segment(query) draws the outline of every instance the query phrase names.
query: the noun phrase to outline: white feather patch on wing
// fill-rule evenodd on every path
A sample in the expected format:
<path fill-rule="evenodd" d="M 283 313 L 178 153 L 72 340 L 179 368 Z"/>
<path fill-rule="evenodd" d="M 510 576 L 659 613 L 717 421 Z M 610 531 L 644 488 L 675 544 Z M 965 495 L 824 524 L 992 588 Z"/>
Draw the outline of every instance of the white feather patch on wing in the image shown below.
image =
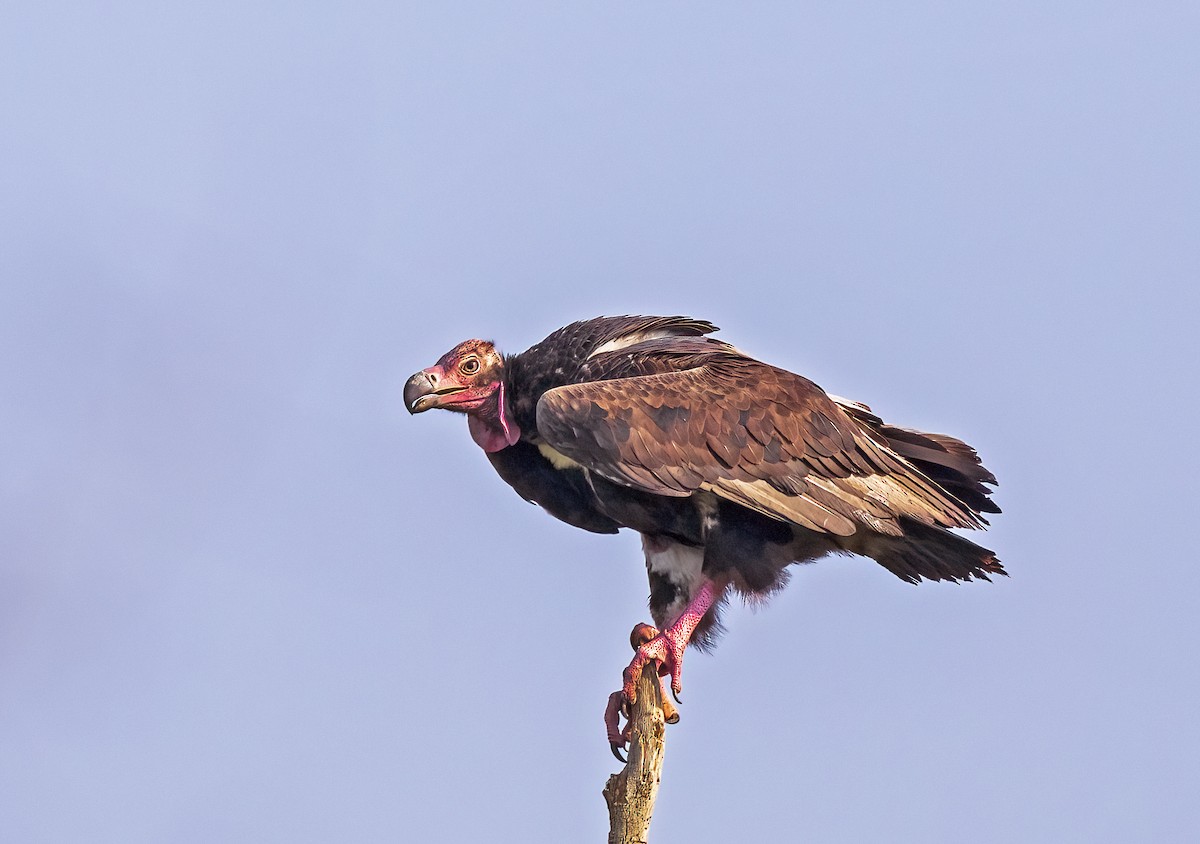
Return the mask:
<path fill-rule="evenodd" d="M 635 333 L 619 337 L 604 343 L 599 346 L 588 355 L 587 360 L 598 355 L 619 350 L 648 340 L 674 336 L 677 332 L 667 329 L 660 329 Z"/>
<path fill-rule="evenodd" d="M 772 518 L 786 520 L 811 530 L 842 536 L 851 536 L 858 529 L 850 519 L 825 507 L 808 497 L 786 494 L 761 481 L 750 482 L 730 479 L 719 479 L 710 485 L 706 484 L 702 488 L 711 490 L 717 495 L 757 511 Z"/>
<path fill-rule="evenodd" d="M 827 394 L 829 398 L 837 404 L 850 409 L 861 411 L 868 413 L 872 413 L 871 408 L 864 403 L 831 394 Z"/>
<path fill-rule="evenodd" d="M 942 511 L 908 487 L 891 476 L 881 475 L 868 475 L 833 479 L 808 476 L 806 482 L 820 487 L 828 492 L 851 502 L 856 498 L 874 509 L 874 513 L 861 507 L 857 508 L 856 518 L 880 532 L 891 535 L 902 535 L 902 531 L 891 516 L 905 516 L 927 524 L 945 524 L 948 518 Z"/>
<path fill-rule="evenodd" d="M 853 509 L 853 515 L 856 520 L 881 533 L 894 536 L 900 536 L 904 534 L 894 518 L 894 509 L 888 503 L 887 498 L 879 494 L 874 483 L 859 477 L 830 479 L 811 475 L 804 480 L 813 489 L 819 489 L 831 496 L 844 502 Z"/>

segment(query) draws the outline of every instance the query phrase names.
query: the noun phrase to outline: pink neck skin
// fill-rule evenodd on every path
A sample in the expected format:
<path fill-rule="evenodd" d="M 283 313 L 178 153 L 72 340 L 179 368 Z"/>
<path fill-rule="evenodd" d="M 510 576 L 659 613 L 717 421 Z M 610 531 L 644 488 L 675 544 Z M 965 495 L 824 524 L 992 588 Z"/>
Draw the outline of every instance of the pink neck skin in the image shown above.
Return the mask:
<path fill-rule="evenodd" d="M 505 404 L 504 382 L 499 382 L 495 394 L 495 408 L 486 405 L 477 412 L 468 414 L 468 427 L 474 441 L 486 452 L 491 453 L 499 451 L 514 444 L 519 440 L 521 433 L 520 428 L 508 419 Z"/>

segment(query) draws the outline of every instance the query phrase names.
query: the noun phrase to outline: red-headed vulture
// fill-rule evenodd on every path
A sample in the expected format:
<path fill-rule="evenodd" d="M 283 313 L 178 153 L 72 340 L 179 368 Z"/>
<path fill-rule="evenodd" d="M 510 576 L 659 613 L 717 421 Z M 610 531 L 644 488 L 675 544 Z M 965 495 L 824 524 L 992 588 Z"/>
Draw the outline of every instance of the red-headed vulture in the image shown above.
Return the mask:
<path fill-rule="evenodd" d="M 659 631 L 640 646 L 605 714 L 614 753 L 628 738 L 617 726 L 616 709 L 633 698 L 641 666 L 653 662 L 678 697 L 685 646 L 710 646 L 718 626 L 718 612 L 730 591 L 761 600 L 786 584 L 789 566 L 843 552 L 870 557 L 901 579 L 963 581 L 1006 573 L 992 552 L 950 531 L 954 528 L 981 529 L 987 524 L 982 514 L 1000 512 L 989 496 L 996 481 L 971 447 L 954 438 L 888 425 L 862 404 L 830 396 L 808 379 L 752 358 L 710 335 L 718 329 L 708 322 L 682 317 L 623 316 L 592 319 L 567 325 L 521 354 L 504 356 L 489 341 L 465 340 L 406 383 L 403 400 L 411 414 L 437 408 L 466 413 L 470 433 L 502 478 L 522 496 L 567 523 L 600 534 L 628 528 L 641 533 L 650 588 L 649 609 Z"/>

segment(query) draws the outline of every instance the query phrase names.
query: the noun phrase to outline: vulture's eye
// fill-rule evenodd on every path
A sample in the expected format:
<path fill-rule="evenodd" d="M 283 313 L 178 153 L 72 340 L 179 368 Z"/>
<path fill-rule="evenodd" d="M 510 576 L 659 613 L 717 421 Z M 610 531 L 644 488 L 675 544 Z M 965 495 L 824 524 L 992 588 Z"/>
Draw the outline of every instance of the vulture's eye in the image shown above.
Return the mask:
<path fill-rule="evenodd" d="M 471 357 L 463 361 L 460 365 L 460 371 L 466 375 L 472 375 L 478 372 L 480 368 L 480 362 L 477 358 Z"/>

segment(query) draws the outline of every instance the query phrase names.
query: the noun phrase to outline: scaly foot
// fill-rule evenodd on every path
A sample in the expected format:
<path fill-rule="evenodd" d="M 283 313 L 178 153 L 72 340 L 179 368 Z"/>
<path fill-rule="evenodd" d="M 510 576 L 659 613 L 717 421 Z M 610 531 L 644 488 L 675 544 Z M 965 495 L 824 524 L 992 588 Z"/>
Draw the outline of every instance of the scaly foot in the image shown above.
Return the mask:
<path fill-rule="evenodd" d="M 646 624 L 637 625 L 631 635 L 631 643 L 635 648 L 635 656 L 623 673 L 623 688 L 610 696 L 605 713 L 606 730 L 612 751 L 618 760 L 625 761 L 618 750 L 629 741 L 629 725 L 622 730 L 619 725 L 619 716 L 629 717 L 631 705 L 636 702 L 636 686 L 638 678 L 648 662 L 653 662 L 659 675 L 664 677 L 670 675 L 670 692 L 678 703 L 682 688 L 681 680 L 684 651 L 697 625 L 718 597 L 717 589 L 711 581 L 706 580 L 678 618 L 662 632 Z M 663 693 L 664 716 L 667 723 L 676 723 L 680 717 Z"/>
<path fill-rule="evenodd" d="M 712 581 L 706 579 L 679 617 L 664 630 L 638 646 L 635 656 L 623 674 L 623 693 L 630 704 L 636 702 L 636 681 L 646 663 L 650 661 L 657 663 L 659 675 L 670 674 L 672 695 L 678 703 L 682 688 L 681 680 L 684 651 L 697 625 L 716 600 L 717 591 Z"/>
<path fill-rule="evenodd" d="M 620 753 L 620 749 L 627 746 L 630 738 L 631 724 L 627 722 L 623 729 L 620 725 L 620 720 L 623 716 L 628 720 L 630 713 L 623 690 L 618 690 L 609 696 L 604 717 L 608 739 L 614 756 L 623 763 L 627 761 Z M 649 624 L 639 623 L 633 630 L 630 637 L 632 647 L 636 650 L 659 635 L 658 630 Z M 679 713 L 667 694 L 666 678 L 662 678 L 662 706 L 666 724 L 674 724 L 679 722 Z"/>

